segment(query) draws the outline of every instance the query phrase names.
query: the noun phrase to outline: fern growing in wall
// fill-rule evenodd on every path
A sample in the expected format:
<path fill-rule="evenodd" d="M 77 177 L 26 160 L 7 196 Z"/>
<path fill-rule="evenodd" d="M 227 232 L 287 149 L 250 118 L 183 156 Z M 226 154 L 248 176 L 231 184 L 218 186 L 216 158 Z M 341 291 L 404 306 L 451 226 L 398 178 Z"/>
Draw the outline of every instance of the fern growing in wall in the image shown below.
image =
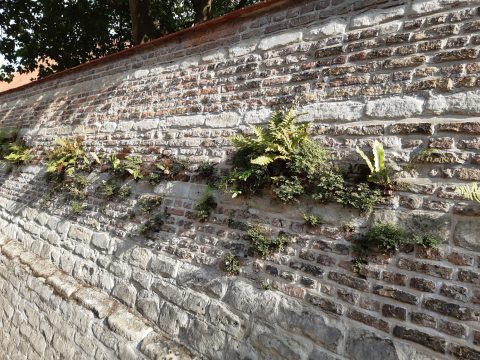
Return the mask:
<path fill-rule="evenodd" d="M 473 183 L 469 185 L 460 186 L 456 188 L 455 192 L 461 195 L 466 199 L 468 200 L 480 202 L 480 188 L 477 183 Z"/>

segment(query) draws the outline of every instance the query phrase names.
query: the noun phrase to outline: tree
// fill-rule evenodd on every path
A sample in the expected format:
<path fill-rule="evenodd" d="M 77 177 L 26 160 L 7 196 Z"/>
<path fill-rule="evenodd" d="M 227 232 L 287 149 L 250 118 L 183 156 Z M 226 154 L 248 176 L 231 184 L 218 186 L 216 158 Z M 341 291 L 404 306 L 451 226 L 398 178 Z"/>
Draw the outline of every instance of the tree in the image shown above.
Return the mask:
<path fill-rule="evenodd" d="M 141 43 L 226 13 L 240 7 L 254 3 L 260 0 L 44 0 L 1 0 L 0 17 L 0 52 L 4 60 L 0 67 L 0 81 L 9 81 L 15 72 L 26 73 L 39 69 L 38 77 L 42 78 L 54 72 L 73 67 L 90 60 L 117 52 L 132 45 Z"/>

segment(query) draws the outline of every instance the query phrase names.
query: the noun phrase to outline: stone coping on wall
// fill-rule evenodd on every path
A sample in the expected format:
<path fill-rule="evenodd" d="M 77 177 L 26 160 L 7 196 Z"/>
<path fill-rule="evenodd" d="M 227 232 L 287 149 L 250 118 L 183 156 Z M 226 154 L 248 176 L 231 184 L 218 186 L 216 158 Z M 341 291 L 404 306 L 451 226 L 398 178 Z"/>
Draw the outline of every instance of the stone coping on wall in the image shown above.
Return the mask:
<path fill-rule="evenodd" d="M 134 54 L 140 53 L 169 42 L 176 41 L 181 41 L 182 37 L 190 34 L 219 26 L 233 20 L 255 14 L 258 14 L 280 6 L 288 2 L 290 0 L 263 0 L 250 6 L 236 10 L 219 17 L 195 25 L 189 28 L 186 28 L 150 41 L 128 48 L 118 52 L 95 59 L 89 61 L 79 65 L 50 75 L 23 85 L 1 92 L 0 94 L 5 94 L 14 92 L 31 87 L 43 82 L 49 81 L 74 73 L 100 65 L 130 56 Z"/>

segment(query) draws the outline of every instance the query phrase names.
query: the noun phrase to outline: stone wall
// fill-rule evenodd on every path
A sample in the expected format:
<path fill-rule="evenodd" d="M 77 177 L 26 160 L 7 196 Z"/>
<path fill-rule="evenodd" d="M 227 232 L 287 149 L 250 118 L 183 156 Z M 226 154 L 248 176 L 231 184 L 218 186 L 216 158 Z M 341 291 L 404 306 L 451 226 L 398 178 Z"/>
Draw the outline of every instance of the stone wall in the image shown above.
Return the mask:
<path fill-rule="evenodd" d="M 294 103 L 312 124 L 312 133 L 348 171 L 356 171 L 360 162 L 353 148 L 381 139 L 391 165 L 401 176 L 396 193 L 368 217 L 332 204 L 324 205 L 307 201 L 281 206 L 268 197 L 231 199 L 228 195 L 215 192 L 219 205 L 209 223 L 194 221 L 191 210 L 206 186 L 192 174 L 188 181 L 173 181 L 153 187 L 143 182 L 136 183 L 127 202 L 106 202 L 95 195 L 95 188 L 107 175 L 94 172 L 85 211 L 77 217 L 59 199 L 46 208 L 42 206 L 47 187 L 40 164 L 0 173 L 0 231 L 8 246 L 19 246 L 48 261 L 81 286 L 95 288 L 120 302 L 129 316 L 141 317 L 149 329 L 184 345 L 195 354 L 214 359 L 480 359 L 480 236 L 479 205 L 462 200 L 454 191 L 457 184 L 480 180 L 480 91 L 479 86 L 480 0 L 349 1 L 335 0 L 269 2 L 106 59 L 88 64 L 26 87 L 0 94 L 0 126 L 21 128 L 26 141 L 41 153 L 55 138 L 81 135 L 92 150 L 114 153 L 128 145 L 146 160 L 156 158 L 155 151 L 187 158 L 194 164 L 209 160 L 225 170 L 232 148 L 227 136 L 267 120 L 273 108 Z M 61 353 L 56 336 L 42 330 L 41 324 L 65 321 L 66 330 L 85 335 L 106 357 L 127 347 L 142 357 L 142 338 L 133 343 L 116 338 L 112 346 L 94 331 L 97 327 L 120 334 L 74 302 L 74 293 L 52 298 L 53 307 L 36 297 L 48 287 L 32 275 L 19 254 L 10 259 L 2 256 L 0 281 L 3 331 L 12 327 L 11 336 L 3 338 L 6 347 L 41 356 L 44 349 Z M 438 250 L 419 247 L 389 257 L 373 257 L 361 278 L 352 271 L 352 232 L 363 232 L 368 224 L 381 221 L 397 222 L 413 230 L 435 232 L 444 242 Z M 129 219 L 128 212 L 143 192 L 164 195 L 163 205 L 170 216 L 162 231 L 148 239 L 134 234 L 138 223 Z M 249 223 L 259 223 L 294 235 L 295 243 L 265 260 L 250 257 L 244 229 Z M 242 257 L 242 273 L 239 277 L 228 276 L 220 269 L 223 256 L 231 251 Z M 325 222 L 314 231 L 303 225 L 302 215 L 306 210 L 320 215 Z M 55 306 L 81 315 L 55 320 Z M 42 321 L 30 320 L 31 309 L 37 309 Z M 82 346 L 70 336 L 73 351 Z M 268 281 L 272 290 L 261 288 Z"/>

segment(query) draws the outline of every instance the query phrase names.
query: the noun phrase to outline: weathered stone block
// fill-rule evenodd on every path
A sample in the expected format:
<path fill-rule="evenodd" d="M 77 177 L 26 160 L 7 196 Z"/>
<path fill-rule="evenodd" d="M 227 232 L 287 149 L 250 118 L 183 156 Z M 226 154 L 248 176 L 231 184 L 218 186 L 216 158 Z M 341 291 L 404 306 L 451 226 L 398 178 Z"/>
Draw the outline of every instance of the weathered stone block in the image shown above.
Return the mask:
<path fill-rule="evenodd" d="M 358 15 L 352 18 L 351 23 L 351 29 L 376 25 L 402 16 L 405 12 L 405 6 L 400 6 L 392 8 L 384 9 L 377 9 L 369 11 L 363 14 Z"/>
<path fill-rule="evenodd" d="M 125 309 L 119 308 L 109 316 L 108 315 L 107 322 L 108 326 L 115 332 L 130 341 L 134 341 L 138 342 L 147 336 L 152 330 L 152 328 L 146 325 L 141 319 L 129 312 Z"/>
<path fill-rule="evenodd" d="M 480 221 L 476 220 L 459 220 L 455 226 L 454 235 L 454 241 L 457 246 L 470 250 L 480 252 Z"/>
<path fill-rule="evenodd" d="M 262 39 L 258 45 L 258 48 L 262 50 L 268 50 L 279 46 L 286 45 L 291 43 L 300 42 L 302 39 L 302 32 L 298 31 L 291 32 L 287 32 L 276 35 L 266 38 Z"/>
<path fill-rule="evenodd" d="M 373 354 L 380 359 L 385 360 L 400 360 L 393 342 L 391 339 L 385 337 L 381 337 L 370 331 L 362 329 L 351 328 L 348 333 L 345 351 L 353 360 L 361 360 L 368 359 Z"/>

